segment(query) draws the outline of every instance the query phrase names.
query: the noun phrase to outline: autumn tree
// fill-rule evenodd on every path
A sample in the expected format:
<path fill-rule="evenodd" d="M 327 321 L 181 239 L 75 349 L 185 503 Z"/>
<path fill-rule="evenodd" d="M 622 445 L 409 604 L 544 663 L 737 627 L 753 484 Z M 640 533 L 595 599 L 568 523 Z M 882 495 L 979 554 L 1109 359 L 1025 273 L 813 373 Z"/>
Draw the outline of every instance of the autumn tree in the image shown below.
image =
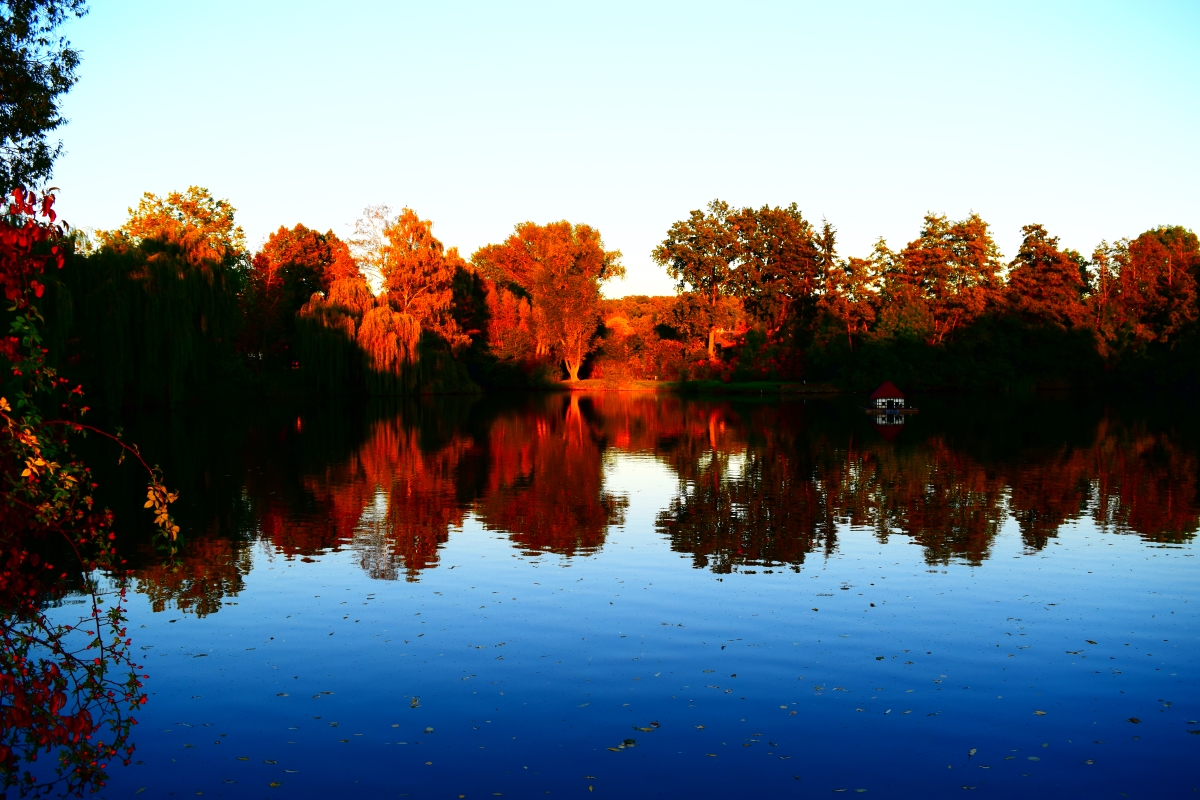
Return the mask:
<path fill-rule="evenodd" d="M 1057 237 L 1050 236 L 1042 225 L 1033 224 L 1022 227 L 1024 239 L 1016 256 L 1009 266 L 1007 300 L 1012 311 L 1027 321 L 1037 324 L 1048 324 L 1064 328 L 1078 327 L 1086 323 L 1088 313 L 1083 299 L 1087 288 L 1085 280 L 1086 261 L 1074 250 L 1059 250 Z"/>
<path fill-rule="evenodd" d="M 1147 231 L 1132 240 L 1122 240 L 1112 247 L 1100 247 L 1093 258 L 1096 268 L 1096 314 L 1101 333 L 1112 346 L 1135 348 L 1150 343 L 1168 343 L 1197 318 L 1197 280 L 1200 276 L 1200 244 L 1194 232 L 1179 226 L 1164 226 Z"/>
<path fill-rule="evenodd" d="M 296 313 L 315 292 L 328 293 L 333 282 L 340 279 L 357 277 L 359 273 L 346 244 L 331 231 L 323 234 L 297 223 L 291 230 L 282 226 L 274 232 L 252 261 L 243 298 L 243 303 L 247 326 L 245 336 L 249 349 L 264 353 L 276 346 L 286 346 L 294 333 Z"/>
<path fill-rule="evenodd" d="M 204 188 L 192 187 L 186 192 L 173 192 L 165 198 L 147 193 L 121 229 L 98 234 L 100 246 L 83 260 L 76 258 L 63 274 L 64 293 L 70 296 L 71 314 L 59 317 L 69 328 L 69 339 L 78 343 L 84 376 L 102 388 L 109 403 L 175 403 L 211 385 L 215 370 L 224 370 L 232 360 L 235 339 L 242 322 L 238 297 L 244 287 L 248 262 L 243 232 L 234 219 L 234 210 L 228 201 L 216 199 Z"/>
<path fill-rule="evenodd" d="M 720 299 L 736 292 L 735 271 L 743 255 L 734 212 L 727 203 L 718 199 L 708 203 L 707 211 L 693 210 L 687 219 L 675 222 L 668 231 L 667 237 L 651 254 L 654 261 L 665 269 L 676 282 L 677 291 L 696 293 L 704 302 L 695 308 L 707 317 L 701 322 L 707 330 L 707 352 L 710 360 L 714 358 Z"/>
<path fill-rule="evenodd" d="M 785 208 L 765 206 L 759 209 L 745 208 L 732 217 L 739 241 L 739 266 L 733 273 L 734 290 L 742 299 L 746 310 L 772 334 L 781 330 L 789 319 L 797 319 L 803 324 L 811 321 L 818 293 L 822 287 L 822 268 L 826 258 L 818 244 L 818 235 L 794 203 Z M 826 223 L 827 247 L 833 252 L 833 229 Z"/>
<path fill-rule="evenodd" d="M 148 192 L 144 194 L 136 209 L 129 209 L 129 218 L 119 233 L 139 243 L 150 242 L 168 247 L 182 255 L 190 265 L 208 271 L 224 269 L 240 274 L 245 271 L 248 260 L 244 231 L 234 220 L 235 209 L 227 200 L 214 198 L 207 188 L 192 186 L 185 192 L 172 192 L 165 199 Z"/>
<path fill-rule="evenodd" d="M 0 191 L 6 191 L 19 185 L 33 184 L 49 178 L 54 162 L 63 150 L 62 141 L 52 142 L 47 137 L 65 122 L 60 113 L 61 97 L 75 84 L 80 55 L 56 29 L 72 17 L 82 17 L 87 11 L 85 0 L 8 0 L 0 10 Z"/>
<path fill-rule="evenodd" d="M 943 344 L 957 330 L 981 315 L 998 296 L 1002 277 L 1000 254 L 990 234 L 987 224 L 976 213 L 961 221 L 952 221 L 943 216 L 931 213 L 926 215 L 919 239 L 910 242 L 900 253 L 880 259 L 884 265 L 885 293 L 894 296 L 905 304 L 919 303 L 925 308 L 911 309 L 915 314 L 927 312 L 930 324 L 929 339 L 932 344 Z"/>
<path fill-rule="evenodd" d="M 388 302 L 396 312 L 410 316 L 423 329 L 436 331 L 453 344 L 465 343 L 466 338 L 459 333 L 450 309 L 453 298 L 453 285 L 457 272 L 468 267 L 454 247 L 448 251 L 432 232 L 432 222 L 420 219 L 413 210 L 405 208 L 396 220 L 386 227 L 383 232 L 386 239 L 380 264 L 382 282 Z"/>
<path fill-rule="evenodd" d="M 601 286 L 610 279 L 624 275 L 620 251 L 606 251 L 598 231 L 587 225 L 561 221 L 543 225 L 527 222 L 517 226 L 514 233 L 502 244 L 488 245 L 473 254 L 472 261 L 484 276 L 510 291 L 514 289 L 529 297 L 531 324 L 538 350 L 552 350 L 563 363 L 570 380 L 576 381 L 584 359 L 593 349 L 600 317 Z"/>
<path fill-rule="evenodd" d="M 824 288 L 819 300 L 820 309 L 845 330 L 849 349 L 853 352 L 855 348 L 855 337 L 865 335 L 876 320 L 878 295 L 874 288 L 874 262 L 869 259 L 851 257 L 844 260 L 831 259 L 828 267 L 823 270 Z"/>

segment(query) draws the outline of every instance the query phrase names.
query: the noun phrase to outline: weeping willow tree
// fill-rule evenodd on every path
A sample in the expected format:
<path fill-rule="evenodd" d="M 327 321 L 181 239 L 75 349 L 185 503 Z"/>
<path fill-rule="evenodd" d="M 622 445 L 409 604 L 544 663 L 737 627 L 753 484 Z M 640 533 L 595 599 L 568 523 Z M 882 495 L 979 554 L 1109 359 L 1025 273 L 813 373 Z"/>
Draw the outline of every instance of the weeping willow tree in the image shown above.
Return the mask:
<path fill-rule="evenodd" d="M 374 395 L 386 395 L 477 390 L 462 364 L 454 359 L 446 342 L 435 332 L 424 330 L 416 318 L 393 308 L 387 295 L 373 296 L 365 280 L 359 277 L 338 280 L 332 284 L 328 296 L 316 292 L 297 314 L 297 354 L 303 372 L 311 385 L 320 391 L 330 393 L 359 392 Z"/>
<path fill-rule="evenodd" d="M 73 352 L 70 371 L 102 389 L 104 402 L 109 406 L 177 403 L 199 394 L 218 374 L 230 368 L 234 358 L 232 342 L 240 323 L 235 277 L 226 270 L 192 263 L 178 245 L 156 240 L 137 242 L 115 237 L 90 255 L 73 257 L 62 274 L 62 288 L 69 298 L 70 315 L 61 320 Z"/>
<path fill-rule="evenodd" d="M 374 306 L 374 298 L 365 280 L 358 278 L 344 278 L 333 282 L 327 297 L 317 291 L 296 314 L 296 353 L 305 376 L 313 387 L 325 393 L 340 393 L 360 387 L 363 381 L 363 360 L 357 344 L 357 331 L 364 314 Z"/>
<path fill-rule="evenodd" d="M 67 311 L 52 318 L 53 334 L 67 341 L 66 373 L 100 389 L 106 405 L 177 404 L 225 384 L 238 367 L 233 340 L 242 322 L 237 297 L 244 281 L 246 261 L 243 233 L 233 222 L 233 209 L 225 200 L 216 200 L 203 188 L 193 187 L 184 193 L 173 193 L 164 199 L 147 193 L 122 229 L 98 234 L 99 246 L 78 247 L 89 244 L 81 237 L 76 240 L 77 247 L 58 276 L 56 304 Z"/>
<path fill-rule="evenodd" d="M 357 343 L 366 361 L 367 387 L 372 394 L 411 393 L 419 389 L 419 370 L 414 368 L 418 362 L 418 348 L 421 338 L 421 325 L 408 314 L 396 311 L 384 303 L 364 314 L 357 336 Z"/>

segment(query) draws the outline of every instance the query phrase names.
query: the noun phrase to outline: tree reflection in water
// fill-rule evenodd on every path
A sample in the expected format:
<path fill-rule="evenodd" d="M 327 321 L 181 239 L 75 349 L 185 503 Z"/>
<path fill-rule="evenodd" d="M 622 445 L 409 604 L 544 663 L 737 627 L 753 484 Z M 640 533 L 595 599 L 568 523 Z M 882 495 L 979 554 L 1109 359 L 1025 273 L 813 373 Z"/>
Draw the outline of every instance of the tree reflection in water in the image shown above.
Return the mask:
<path fill-rule="evenodd" d="M 156 609 L 172 602 L 183 610 L 209 614 L 240 587 L 254 541 L 287 558 L 310 559 L 349 548 L 372 578 L 415 580 L 439 563 L 439 550 L 469 518 L 507 537 L 519 551 L 574 556 L 599 551 L 611 526 L 623 524 L 627 499 L 605 489 L 605 475 L 617 454 L 655 458 L 677 478 L 676 490 L 658 514 L 656 526 L 674 551 L 690 555 L 696 567 L 724 573 L 745 568 L 798 568 L 814 554 L 830 555 L 851 529 L 885 542 L 903 536 L 920 546 L 927 564 L 986 563 L 1001 527 L 1011 518 L 1030 552 L 1043 549 L 1066 523 L 1091 519 L 1102 532 L 1135 534 L 1156 544 L 1188 541 L 1198 528 L 1196 436 L 1174 429 L 1178 416 L 1124 415 L 1110 409 L 1033 403 L 985 417 L 930 403 L 895 436 L 882 436 L 853 406 L 835 403 L 746 403 L 611 393 L 588 396 L 562 393 L 509 402 L 429 399 L 322 430 L 322 414 L 232 434 L 234 461 L 219 468 L 232 476 L 226 502 L 245 507 L 238 514 L 218 509 L 209 483 L 195 489 L 211 499 L 188 520 L 190 529 L 222 530 L 225 524 L 202 515 L 242 520 L 235 532 L 190 540 L 176 569 L 149 566 L 138 571 L 139 589 L 153 596 Z M 201 474 L 202 470 L 175 468 L 172 474 Z"/>
<path fill-rule="evenodd" d="M 128 762 L 134 749 L 129 736 L 135 722 L 129 714 L 146 700 L 136 665 L 131 658 L 124 618 L 125 581 L 90 574 L 83 585 L 69 588 L 63 579 L 48 578 L 40 555 L 30 554 L 19 563 L 10 560 L 0 582 L 0 773 L 5 790 L 16 789 L 21 796 L 68 795 L 97 791 L 106 784 L 109 762 Z"/>

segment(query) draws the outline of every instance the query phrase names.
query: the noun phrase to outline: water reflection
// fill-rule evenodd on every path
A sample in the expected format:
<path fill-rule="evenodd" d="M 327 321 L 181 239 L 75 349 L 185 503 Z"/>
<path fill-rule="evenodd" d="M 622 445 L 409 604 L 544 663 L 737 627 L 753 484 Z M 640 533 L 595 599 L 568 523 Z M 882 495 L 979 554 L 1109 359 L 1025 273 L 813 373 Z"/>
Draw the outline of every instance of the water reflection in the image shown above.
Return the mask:
<path fill-rule="evenodd" d="M 1195 432 L 1176 429 L 1181 416 L 1117 410 L 1073 402 L 1015 404 L 982 418 L 960 402 L 925 401 L 921 417 L 882 430 L 851 403 L 751 403 L 615 393 L 589 396 L 559 394 L 503 401 L 436 399 L 362 415 L 315 412 L 221 427 L 217 433 L 178 430 L 161 443 L 167 468 L 197 446 L 188 437 L 225 438 L 225 456 L 208 444 L 206 468 L 181 466 L 174 474 L 194 477 L 182 496 L 202 498 L 182 515 L 192 533 L 179 562 L 166 567 L 149 562 L 137 572 L 139 589 L 153 597 L 156 609 L 172 603 L 182 610 L 207 615 L 240 590 L 256 541 L 286 559 L 312 560 L 327 552 L 350 549 L 371 578 L 414 581 L 439 564 L 439 550 L 471 516 L 524 553 L 587 554 L 603 549 L 608 530 L 623 524 L 627 498 L 606 488 L 605 473 L 615 456 L 651 457 L 667 468 L 678 484 L 672 498 L 657 516 L 656 529 L 697 567 L 720 573 L 749 569 L 799 568 L 809 558 L 833 553 L 849 527 L 883 541 L 904 536 L 920 547 L 930 566 L 958 561 L 982 566 L 1006 520 L 1014 520 L 1029 551 L 1044 549 L 1063 525 L 1089 517 L 1104 532 L 1137 534 L 1151 543 L 1182 543 L 1194 537 L 1199 520 Z"/>

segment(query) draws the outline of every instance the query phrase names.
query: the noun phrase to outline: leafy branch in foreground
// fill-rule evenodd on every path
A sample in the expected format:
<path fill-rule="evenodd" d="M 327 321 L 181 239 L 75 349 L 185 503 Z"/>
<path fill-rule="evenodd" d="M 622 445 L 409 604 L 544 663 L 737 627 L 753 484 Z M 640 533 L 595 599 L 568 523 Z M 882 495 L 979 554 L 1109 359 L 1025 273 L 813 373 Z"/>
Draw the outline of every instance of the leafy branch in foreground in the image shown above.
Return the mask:
<path fill-rule="evenodd" d="M 117 443 L 123 458 L 130 455 L 149 474 L 147 507 L 153 511 L 158 536 L 173 555 L 179 531 L 168 510 L 176 495 L 165 488 L 159 470 L 147 464 L 135 446 L 84 422 L 83 388 L 72 384 L 49 365 L 39 326 L 45 324 L 37 302 L 44 296 L 46 267 L 63 267 L 66 226 L 56 222 L 53 194 L 41 198 L 18 187 L 0 215 L 0 288 L 9 304 L 10 334 L 0 341 L 0 363 L 10 362 L 0 383 L 0 777 L 6 789 L 17 788 L 22 795 L 71 794 L 79 796 L 104 786 L 111 759 L 130 763 L 133 710 L 146 701 L 139 665 L 132 661 L 125 617 L 128 571 L 116 552 L 112 513 L 96 505 L 91 471 L 72 449 L 74 439 L 93 433 Z M 73 589 L 90 599 L 89 613 L 69 614 L 53 606 Z M 54 755 L 54 768 L 37 765 L 39 755 Z M 56 566 L 56 552 L 69 563 Z"/>

